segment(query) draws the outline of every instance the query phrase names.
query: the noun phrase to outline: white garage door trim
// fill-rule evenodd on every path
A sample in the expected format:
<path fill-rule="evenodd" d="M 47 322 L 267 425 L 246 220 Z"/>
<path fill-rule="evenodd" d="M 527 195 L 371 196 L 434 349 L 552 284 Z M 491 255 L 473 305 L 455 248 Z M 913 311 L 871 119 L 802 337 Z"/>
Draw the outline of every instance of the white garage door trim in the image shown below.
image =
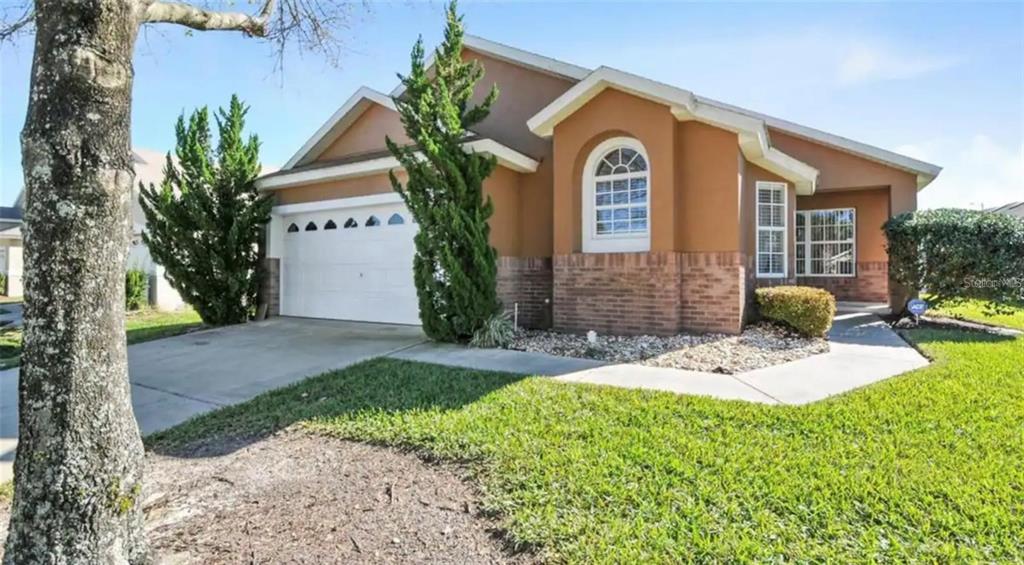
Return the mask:
<path fill-rule="evenodd" d="M 273 211 L 275 228 L 279 233 L 281 315 L 417 325 L 420 323 L 412 267 L 414 248 L 413 240 L 417 227 L 399 195 L 392 193 L 309 203 L 276 206 Z M 328 221 L 333 222 L 332 229 L 324 229 Z M 388 223 L 393 216 L 400 223 Z"/>

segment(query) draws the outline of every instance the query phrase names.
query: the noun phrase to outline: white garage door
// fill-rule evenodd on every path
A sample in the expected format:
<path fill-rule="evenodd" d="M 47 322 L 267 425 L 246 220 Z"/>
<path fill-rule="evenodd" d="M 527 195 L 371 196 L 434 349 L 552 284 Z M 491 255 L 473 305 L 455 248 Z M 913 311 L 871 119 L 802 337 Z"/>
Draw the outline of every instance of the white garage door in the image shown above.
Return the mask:
<path fill-rule="evenodd" d="M 404 204 L 398 203 L 284 216 L 284 252 L 281 262 L 281 311 L 283 315 L 307 317 L 408 324 L 419 324 L 418 306 L 412 271 L 416 226 Z"/>

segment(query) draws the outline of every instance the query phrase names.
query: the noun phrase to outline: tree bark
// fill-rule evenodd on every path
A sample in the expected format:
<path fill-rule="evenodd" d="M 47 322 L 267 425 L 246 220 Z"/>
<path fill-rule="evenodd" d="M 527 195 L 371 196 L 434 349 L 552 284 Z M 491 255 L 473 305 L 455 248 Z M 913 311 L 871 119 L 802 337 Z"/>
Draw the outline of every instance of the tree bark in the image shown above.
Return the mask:
<path fill-rule="evenodd" d="M 25 232 L 25 327 L 19 391 L 20 435 L 15 464 L 15 492 L 4 561 L 8 563 L 137 563 L 148 559 L 142 528 L 141 494 L 143 448 L 131 405 L 124 327 L 124 271 L 129 241 L 129 204 L 134 175 L 130 155 L 130 123 L 133 50 L 140 18 L 135 0 L 36 0 L 36 34 L 28 113 L 21 138 L 26 191 Z"/>

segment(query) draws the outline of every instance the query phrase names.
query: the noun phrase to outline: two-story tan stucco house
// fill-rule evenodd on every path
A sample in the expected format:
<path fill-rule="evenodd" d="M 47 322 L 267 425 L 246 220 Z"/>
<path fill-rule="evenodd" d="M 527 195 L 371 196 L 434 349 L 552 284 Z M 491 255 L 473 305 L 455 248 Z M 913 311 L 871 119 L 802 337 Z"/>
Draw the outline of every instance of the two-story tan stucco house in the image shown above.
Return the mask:
<path fill-rule="evenodd" d="M 588 69 L 470 36 L 463 56 L 481 61 L 486 72 L 478 97 L 495 82 L 502 92 L 489 118 L 477 127 L 464 149 L 492 154 L 500 164 L 484 185 L 496 208 L 491 223 L 492 243 L 499 253 L 499 291 L 507 309 L 517 309 L 520 323 L 571 331 L 668 334 L 684 330 L 739 332 L 750 312 L 753 289 L 763 285 L 796 283 L 827 288 L 841 300 L 874 301 L 900 300 L 889 281 L 882 224 L 893 215 L 917 208 L 917 194 L 941 171 L 939 167 L 878 148 L 703 97 L 686 90 L 610 68 Z M 272 314 L 414 324 L 419 322 L 411 268 L 416 226 L 386 175 L 399 164 L 385 151 L 384 136 L 408 143 L 391 98 L 402 94 L 400 88 L 387 95 L 362 87 L 277 172 L 260 178 L 258 186 L 276 196 L 268 249 Z"/>

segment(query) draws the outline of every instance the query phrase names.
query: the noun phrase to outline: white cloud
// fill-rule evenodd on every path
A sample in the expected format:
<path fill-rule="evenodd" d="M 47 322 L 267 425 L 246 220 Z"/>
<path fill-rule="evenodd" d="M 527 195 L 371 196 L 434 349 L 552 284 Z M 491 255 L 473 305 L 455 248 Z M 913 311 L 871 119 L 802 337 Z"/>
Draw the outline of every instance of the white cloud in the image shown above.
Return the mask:
<path fill-rule="evenodd" d="M 953 207 L 977 208 L 998 206 L 1010 202 L 1024 200 L 1024 145 L 1009 147 L 1000 144 L 988 136 L 977 134 L 966 143 L 950 139 L 936 140 L 924 143 L 897 147 L 896 151 L 916 158 L 943 165 L 944 169 L 937 179 L 920 194 L 919 207 L 924 208 Z"/>
<path fill-rule="evenodd" d="M 845 86 L 885 80 L 897 80 L 914 78 L 932 72 L 945 69 L 960 63 L 957 57 L 938 57 L 930 55 L 915 53 L 883 43 L 868 44 L 857 41 L 853 41 L 841 47 L 842 52 L 835 77 L 839 84 Z"/>

